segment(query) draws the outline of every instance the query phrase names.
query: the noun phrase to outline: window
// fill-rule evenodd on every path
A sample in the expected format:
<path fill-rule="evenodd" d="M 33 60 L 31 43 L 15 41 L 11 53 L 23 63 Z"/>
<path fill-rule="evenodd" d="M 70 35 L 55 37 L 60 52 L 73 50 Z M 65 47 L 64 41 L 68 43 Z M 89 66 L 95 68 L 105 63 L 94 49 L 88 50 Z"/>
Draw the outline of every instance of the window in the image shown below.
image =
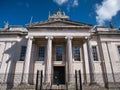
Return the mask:
<path fill-rule="evenodd" d="M 119 55 L 120 57 L 120 46 L 117 46 Z"/>
<path fill-rule="evenodd" d="M 80 47 L 78 46 L 74 46 L 73 49 L 73 56 L 75 61 L 80 61 Z"/>
<path fill-rule="evenodd" d="M 0 68 L 1 66 L 1 65 L 2 53 L 0 53 Z M 0 51 L 2 51 L 1 48 L 2 45 L 0 43 Z"/>
<path fill-rule="evenodd" d="M 62 61 L 62 58 L 63 50 L 62 46 L 56 46 L 56 61 Z"/>
<path fill-rule="evenodd" d="M 22 46 L 21 49 L 20 57 L 20 61 L 24 61 L 26 53 L 26 46 Z"/>
<path fill-rule="evenodd" d="M 45 47 L 44 46 L 40 46 L 39 48 L 38 55 L 38 60 L 40 61 L 44 61 L 45 51 Z"/>
<path fill-rule="evenodd" d="M 92 46 L 92 50 L 93 58 L 94 61 L 98 61 L 97 50 L 96 46 Z"/>

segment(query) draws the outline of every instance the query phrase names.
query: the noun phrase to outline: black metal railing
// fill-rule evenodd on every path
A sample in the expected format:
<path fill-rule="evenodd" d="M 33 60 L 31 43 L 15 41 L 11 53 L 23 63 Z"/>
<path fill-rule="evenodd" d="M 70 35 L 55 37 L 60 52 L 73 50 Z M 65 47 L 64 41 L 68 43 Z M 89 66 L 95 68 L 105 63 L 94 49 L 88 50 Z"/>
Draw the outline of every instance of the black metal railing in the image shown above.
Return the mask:
<path fill-rule="evenodd" d="M 37 70 L 37 71 L 36 84 L 35 90 L 42 90 L 42 88 L 43 82 L 42 84 L 43 80 L 43 71 L 41 70 L 42 71 Z M 39 76 L 40 76 L 40 77 L 39 78 Z"/>
<path fill-rule="evenodd" d="M 76 70 L 78 71 L 75 71 L 75 74 L 69 75 L 67 76 L 71 76 L 69 78 L 73 79 L 72 80 L 72 82 L 67 82 L 66 80 L 64 85 L 59 85 L 58 87 L 56 83 L 56 87 L 60 89 L 60 88 L 65 87 L 66 90 L 72 89 L 75 90 L 108 90 L 112 88 L 114 90 L 117 88 L 117 90 L 120 90 L 120 73 L 114 73 L 115 79 L 116 82 L 114 84 L 113 80 L 112 75 L 113 74 L 107 73 L 108 79 L 108 83 L 107 83 L 109 87 L 109 89 L 103 89 L 104 86 L 103 77 L 101 73 L 94 73 L 94 77 L 95 83 L 91 84 L 90 81 L 90 75 L 88 74 L 85 75 L 80 73 L 82 72 L 80 70 Z M 18 73 L 20 74 L 9 74 L 11 75 L 5 74 L 0 74 L 0 89 L 2 90 L 6 90 L 5 88 L 9 89 L 10 90 L 14 89 L 15 87 L 15 90 L 20 90 L 25 89 L 27 90 L 32 89 L 41 90 L 48 89 L 48 90 L 52 89 L 54 84 L 52 83 L 53 81 L 53 75 L 50 75 L 50 77 L 47 77 L 51 79 L 51 84 L 46 83 L 45 80 L 46 80 L 45 78 L 45 74 L 44 76 L 43 71 L 37 71 L 37 73 L 35 74 L 26 74 L 26 77 L 29 76 L 29 82 L 27 83 L 31 84 L 27 86 L 25 83 L 25 86 L 23 82 L 22 84 L 21 81 L 22 74 Z M 86 80 L 84 78 L 84 76 L 86 76 L 87 82 L 88 83 L 84 83 Z M 7 78 L 7 76 L 10 76 L 10 78 Z M 67 78 L 68 78 L 68 77 L 64 77 Z M 48 74 L 47 76 L 49 76 Z M 24 79 L 26 79 L 25 77 Z M 5 85 L 7 86 L 4 86 Z"/>
<path fill-rule="evenodd" d="M 82 79 L 81 79 L 81 71 L 79 70 L 79 71 L 75 70 L 75 86 L 76 86 L 76 90 L 78 90 L 79 87 L 79 90 L 82 90 Z M 79 78 L 79 81 L 78 81 L 78 78 Z M 78 82 L 79 82 L 79 85 L 78 85 Z M 78 77 L 79 76 L 79 77 Z"/>
<path fill-rule="evenodd" d="M 78 82 L 77 78 L 78 80 L 77 74 L 77 70 L 75 70 L 75 82 L 76 90 L 78 90 L 78 83 L 77 80 Z"/>
<path fill-rule="evenodd" d="M 80 90 L 82 90 L 82 80 L 81 75 L 81 71 L 79 69 L 78 73 L 79 71 L 79 78 L 80 86 Z"/>
<path fill-rule="evenodd" d="M 36 85 L 35 89 L 38 90 L 38 83 L 39 79 L 38 81 L 39 74 L 39 70 L 37 70 L 37 74 L 36 81 Z"/>

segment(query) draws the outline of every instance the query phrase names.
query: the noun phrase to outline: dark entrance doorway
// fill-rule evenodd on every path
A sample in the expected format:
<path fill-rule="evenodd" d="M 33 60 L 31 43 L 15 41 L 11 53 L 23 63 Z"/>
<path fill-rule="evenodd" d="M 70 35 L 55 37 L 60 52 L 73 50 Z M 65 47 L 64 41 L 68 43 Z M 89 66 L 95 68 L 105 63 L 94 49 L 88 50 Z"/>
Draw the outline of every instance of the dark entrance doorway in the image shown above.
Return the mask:
<path fill-rule="evenodd" d="M 65 84 L 65 67 L 63 66 L 56 66 L 54 67 L 53 76 L 53 84 L 57 84 L 57 85 L 61 84 Z"/>

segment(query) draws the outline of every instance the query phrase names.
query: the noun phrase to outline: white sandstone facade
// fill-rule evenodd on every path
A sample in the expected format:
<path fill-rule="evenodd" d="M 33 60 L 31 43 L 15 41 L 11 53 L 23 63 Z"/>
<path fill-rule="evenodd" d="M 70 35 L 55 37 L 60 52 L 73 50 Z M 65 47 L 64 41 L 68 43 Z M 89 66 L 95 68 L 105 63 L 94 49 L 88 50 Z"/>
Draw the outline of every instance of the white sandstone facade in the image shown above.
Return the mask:
<path fill-rule="evenodd" d="M 69 17 L 64 14 L 61 10 L 58 10 L 57 12 L 51 15 L 49 15 L 48 20 L 39 22 L 37 22 L 26 25 L 26 29 L 20 26 L 15 26 L 7 27 L 7 25 L 0 29 L 0 83 L 8 83 L 19 84 L 23 83 L 30 84 L 35 84 L 36 82 L 36 76 L 37 70 L 42 70 L 43 72 L 43 82 L 50 85 L 57 84 L 59 80 L 59 84 L 67 84 L 65 83 L 74 84 L 75 82 L 75 70 L 81 70 L 82 76 L 82 82 L 86 84 L 98 83 L 99 85 L 107 87 L 108 86 L 114 83 L 118 84 L 119 83 L 120 85 L 120 31 L 119 29 L 103 27 L 104 26 L 98 26 L 94 28 L 93 29 L 92 25 L 80 22 L 69 20 Z"/>

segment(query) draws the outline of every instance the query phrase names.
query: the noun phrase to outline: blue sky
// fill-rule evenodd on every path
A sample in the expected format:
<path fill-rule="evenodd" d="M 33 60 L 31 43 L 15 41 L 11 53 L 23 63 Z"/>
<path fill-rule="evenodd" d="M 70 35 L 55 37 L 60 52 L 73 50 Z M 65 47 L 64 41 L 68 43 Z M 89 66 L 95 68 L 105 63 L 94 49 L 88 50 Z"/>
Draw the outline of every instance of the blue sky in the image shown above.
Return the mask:
<path fill-rule="evenodd" d="M 0 0 L 0 27 L 2 27 L 4 23 L 4 21 L 8 21 L 9 23 L 9 25 L 22 25 L 24 26 L 30 22 L 31 17 L 33 17 L 32 22 L 42 21 L 43 20 L 47 20 L 49 11 L 51 13 L 55 11 L 59 8 L 60 8 L 69 16 L 71 20 L 79 21 L 80 22 L 84 22 L 95 25 L 106 25 L 108 26 L 110 21 L 112 21 L 115 27 L 120 27 L 120 0 Z"/>

